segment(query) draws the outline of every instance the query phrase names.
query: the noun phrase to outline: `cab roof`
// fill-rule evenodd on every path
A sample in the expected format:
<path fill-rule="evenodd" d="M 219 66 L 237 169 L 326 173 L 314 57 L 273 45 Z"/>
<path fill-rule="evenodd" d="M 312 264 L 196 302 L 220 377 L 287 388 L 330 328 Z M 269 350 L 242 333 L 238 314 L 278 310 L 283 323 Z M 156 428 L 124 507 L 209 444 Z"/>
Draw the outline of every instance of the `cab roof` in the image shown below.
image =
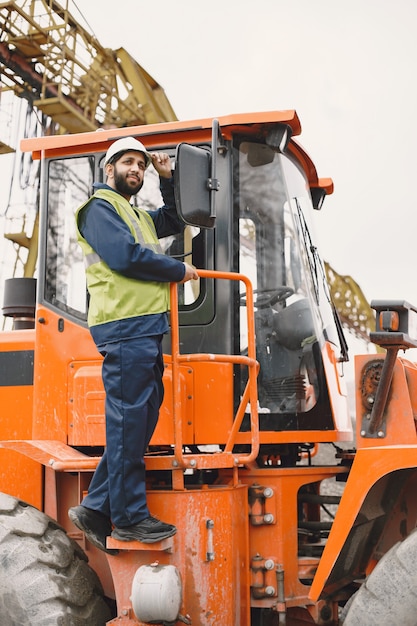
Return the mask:
<path fill-rule="evenodd" d="M 109 129 L 105 128 L 90 132 L 23 139 L 21 143 L 21 151 L 26 152 L 32 152 L 32 159 L 51 158 L 105 152 L 113 141 L 128 136 L 139 138 L 146 146 L 153 150 L 183 142 L 211 142 L 213 118 L 205 118 L 188 121 L 178 121 L 139 126 Z M 236 132 L 252 135 L 265 135 L 272 126 L 278 123 L 285 123 L 291 127 L 292 137 L 287 149 L 299 161 L 305 172 L 309 182 L 310 187 L 322 187 L 327 194 L 333 192 L 333 184 L 331 179 L 319 179 L 313 162 L 306 152 L 293 138 L 301 134 L 301 123 L 295 110 L 282 110 L 265 112 L 233 114 L 217 117 L 223 138 L 229 139 Z"/>

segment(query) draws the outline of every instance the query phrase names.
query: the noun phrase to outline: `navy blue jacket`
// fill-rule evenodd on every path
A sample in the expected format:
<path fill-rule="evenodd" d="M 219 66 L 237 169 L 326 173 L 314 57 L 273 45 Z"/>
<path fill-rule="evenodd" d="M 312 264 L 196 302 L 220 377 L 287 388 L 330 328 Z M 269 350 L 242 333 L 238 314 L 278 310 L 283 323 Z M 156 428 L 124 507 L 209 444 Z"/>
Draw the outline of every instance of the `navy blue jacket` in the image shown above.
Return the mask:
<path fill-rule="evenodd" d="M 102 199 L 93 198 L 82 211 L 79 217 L 79 231 L 95 251 L 112 270 L 131 278 L 163 282 L 178 282 L 183 279 L 186 269 L 182 262 L 163 254 L 158 254 L 136 243 L 127 225 L 117 213 L 111 204 Z M 155 335 L 167 332 L 168 328 L 167 315 L 161 314 L 142 316 L 95 326 L 90 329 L 94 340 L 99 347 L 109 341 L 115 341 L 135 336 Z M 174 198 L 173 179 L 160 178 L 160 187 L 164 202 L 162 207 L 149 213 L 154 223 L 158 238 L 164 237 L 182 232 L 184 225 L 178 218 Z M 94 190 L 101 188 L 111 189 L 108 185 L 101 183 L 94 183 Z"/>

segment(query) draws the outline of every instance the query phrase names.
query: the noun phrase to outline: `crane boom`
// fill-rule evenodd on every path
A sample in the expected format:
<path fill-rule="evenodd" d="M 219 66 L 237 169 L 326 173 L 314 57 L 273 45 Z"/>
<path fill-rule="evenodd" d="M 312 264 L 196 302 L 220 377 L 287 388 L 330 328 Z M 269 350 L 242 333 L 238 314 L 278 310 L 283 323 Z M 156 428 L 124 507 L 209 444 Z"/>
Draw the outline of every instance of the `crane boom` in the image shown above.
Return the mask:
<path fill-rule="evenodd" d="M 342 324 L 353 334 L 358 338 L 368 343 L 370 333 L 375 329 L 375 314 L 358 284 L 351 276 L 339 274 L 328 262 L 324 262 L 326 275 L 333 302 L 338 312 Z"/>
<path fill-rule="evenodd" d="M 106 128 L 151 124 L 177 120 L 176 115 L 161 86 L 132 57 L 124 48 L 113 50 L 102 46 L 94 35 L 77 20 L 69 10 L 69 0 L 63 6 L 54 0 L 9 0 L 0 3 L 0 95 L 10 93 L 12 98 L 23 98 L 29 103 L 28 110 L 40 112 L 39 120 L 42 116 L 42 134 L 70 134 Z M 33 276 L 37 258 L 37 214 L 31 235 L 23 231 L 4 234 L 14 245 L 19 260 L 22 247 L 28 249 L 27 258 L 23 265 L 23 276 Z M 15 147 L 7 137 L 0 140 L 0 154 L 12 153 Z M 39 171 L 34 177 L 39 185 Z"/>
<path fill-rule="evenodd" d="M 0 46 L 0 69 L 2 77 L 2 89 L 11 89 L 18 97 L 23 97 L 59 125 L 59 132 L 76 132 L 91 131 L 103 126 L 127 126 L 176 120 L 176 116 L 162 88 L 123 48 L 113 50 L 103 47 L 92 34 L 77 21 L 68 10 L 68 1 L 64 7 L 57 2 L 49 0 L 11 0 L 0 4 L 0 18 L 2 26 Z"/>

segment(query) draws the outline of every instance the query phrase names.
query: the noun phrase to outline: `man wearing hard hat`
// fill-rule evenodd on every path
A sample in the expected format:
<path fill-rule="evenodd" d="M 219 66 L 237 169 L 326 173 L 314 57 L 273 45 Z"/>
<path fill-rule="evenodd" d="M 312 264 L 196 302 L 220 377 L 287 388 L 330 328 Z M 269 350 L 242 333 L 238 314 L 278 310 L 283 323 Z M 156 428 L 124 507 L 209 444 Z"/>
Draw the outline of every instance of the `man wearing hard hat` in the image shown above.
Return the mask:
<path fill-rule="evenodd" d="M 185 225 L 178 218 L 175 206 L 170 157 L 164 153 L 149 153 L 141 142 L 131 137 L 116 140 L 108 149 L 104 163 L 106 184 L 95 183 L 93 196 L 78 209 L 76 216 L 78 240 L 85 256 L 87 284 L 90 298 L 88 320 L 91 334 L 103 358 L 102 374 L 106 397 L 106 449 L 91 481 L 87 495 L 80 505 L 69 509 L 69 517 L 94 545 L 107 552 L 114 553 L 106 548 L 106 537 L 111 534 L 114 538 L 125 541 L 134 540 L 150 543 L 172 536 L 177 531 L 174 526 L 151 516 L 146 500 L 144 455 L 156 425 L 163 396 L 163 372 L 162 337 L 168 331 L 169 283 L 198 279 L 197 271 L 188 264 L 163 254 L 158 239 L 181 232 Z M 159 174 L 164 207 L 150 212 L 132 206 L 129 201 L 143 186 L 145 170 L 152 163 Z"/>

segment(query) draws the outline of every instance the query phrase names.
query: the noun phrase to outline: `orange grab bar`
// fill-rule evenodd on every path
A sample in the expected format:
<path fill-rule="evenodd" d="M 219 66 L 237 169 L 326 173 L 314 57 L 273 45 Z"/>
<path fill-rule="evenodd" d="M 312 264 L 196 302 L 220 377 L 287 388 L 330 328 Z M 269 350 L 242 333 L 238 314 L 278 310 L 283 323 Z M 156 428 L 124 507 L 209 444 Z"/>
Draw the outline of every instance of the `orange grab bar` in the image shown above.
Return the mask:
<path fill-rule="evenodd" d="M 172 382 L 173 390 L 174 447 L 175 463 L 176 467 L 233 467 L 254 461 L 259 453 L 259 433 L 258 410 L 257 377 L 260 366 L 256 360 L 253 290 L 251 282 L 246 276 L 238 273 L 199 269 L 198 274 L 200 278 L 240 281 L 246 285 L 246 299 L 248 342 L 248 356 L 204 353 L 180 355 L 179 344 L 178 282 L 170 284 L 171 309 Z M 224 362 L 247 365 L 248 369 L 248 380 L 239 405 L 224 451 L 213 455 L 201 454 L 183 455 L 182 430 L 180 364 L 199 361 Z M 241 455 L 232 453 L 248 402 L 250 405 L 250 427 L 251 437 L 249 454 Z"/>

